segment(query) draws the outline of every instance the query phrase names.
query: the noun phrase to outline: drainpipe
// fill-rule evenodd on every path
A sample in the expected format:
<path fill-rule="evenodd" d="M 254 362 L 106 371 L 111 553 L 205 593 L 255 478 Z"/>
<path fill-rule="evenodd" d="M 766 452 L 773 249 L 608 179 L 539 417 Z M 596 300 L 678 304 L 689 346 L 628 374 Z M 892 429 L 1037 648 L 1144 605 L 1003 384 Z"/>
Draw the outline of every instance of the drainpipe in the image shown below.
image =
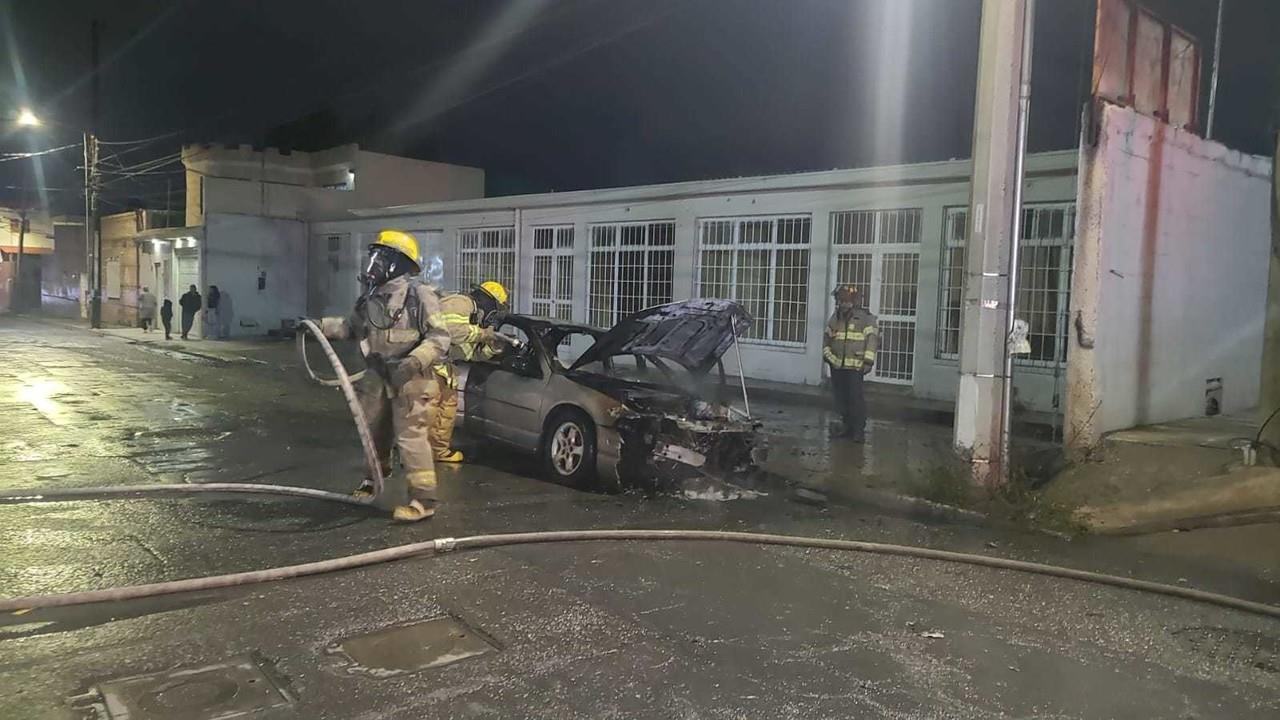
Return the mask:
<path fill-rule="evenodd" d="M 1213 139 L 1213 134 L 1216 102 L 1219 74 L 1223 19 L 1225 0 L 1218 0 L 1213 59 L 1212 64 L 1210 92 L 1208 103 L 1205 139 Z"/>

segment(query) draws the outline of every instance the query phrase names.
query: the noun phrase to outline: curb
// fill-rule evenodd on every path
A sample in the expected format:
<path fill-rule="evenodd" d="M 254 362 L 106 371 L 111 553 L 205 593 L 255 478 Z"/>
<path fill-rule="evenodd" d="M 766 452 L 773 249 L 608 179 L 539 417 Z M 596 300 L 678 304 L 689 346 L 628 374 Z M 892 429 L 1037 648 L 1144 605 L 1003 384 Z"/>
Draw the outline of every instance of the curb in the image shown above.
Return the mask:
<path fill-rule="evenodd" d="M 1174 531 L 1187 531 L 1201 529 L 1232 527 L 1247 525 L 1275 523 L 1280 522 L 1280 507 L 1266 508 L 1205 515 L 1147 521 L 1126 526 L 1100 529 L 1090 529 L 1089 534 L 1101 536 L 1135 536 Z"/>

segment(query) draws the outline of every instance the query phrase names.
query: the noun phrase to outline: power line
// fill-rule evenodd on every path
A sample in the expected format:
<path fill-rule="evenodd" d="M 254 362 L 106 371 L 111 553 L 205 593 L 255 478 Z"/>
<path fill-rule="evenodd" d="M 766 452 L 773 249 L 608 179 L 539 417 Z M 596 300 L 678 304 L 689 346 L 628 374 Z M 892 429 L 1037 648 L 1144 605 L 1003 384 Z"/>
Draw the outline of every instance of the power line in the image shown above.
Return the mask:
<path fill-rule="evenodd" d="M 72 148 L 78 148 L 82 146 L 80 142 L 67 145 L 33 152 L 23 153 L 10 153 L 0 156 L 0 162 L 6 162 L 26 159 L 38 157 L 66 150 Z"/>
<path fill-rule="evenodd" d="M 180 129 L 156 136 L 135 140 L 109 141 L 99 141 L 101 145 L 111 146 L 148 144 L 160 140 L 180 135 L 187 131 L 185 127 Z"/>

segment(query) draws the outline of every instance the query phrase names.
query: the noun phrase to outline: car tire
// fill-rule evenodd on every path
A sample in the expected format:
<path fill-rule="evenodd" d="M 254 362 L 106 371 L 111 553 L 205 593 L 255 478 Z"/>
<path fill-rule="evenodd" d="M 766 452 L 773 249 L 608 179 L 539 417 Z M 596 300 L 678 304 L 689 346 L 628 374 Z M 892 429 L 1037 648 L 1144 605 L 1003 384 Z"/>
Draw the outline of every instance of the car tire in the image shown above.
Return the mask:
<path fill-rule="evenodd" d="M 589 416 L 580 410 L 569 408 L 555 411 L 547 421 L 540 452 L 544 473 L 553 481 L 577 488 L 586 488 L 593 482 L 596 474 L 597 439 L 595 425 Z"/>

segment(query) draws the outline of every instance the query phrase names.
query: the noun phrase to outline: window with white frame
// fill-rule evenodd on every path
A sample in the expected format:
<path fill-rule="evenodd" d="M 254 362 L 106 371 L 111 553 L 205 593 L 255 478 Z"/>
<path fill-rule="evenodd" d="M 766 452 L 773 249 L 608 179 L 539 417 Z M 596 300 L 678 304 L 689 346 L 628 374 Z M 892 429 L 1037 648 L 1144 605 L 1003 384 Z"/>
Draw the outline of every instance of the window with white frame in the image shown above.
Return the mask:
<path fill-rule="evenodd" d="M 922 208 L 845 211 L 831 214 L 831 237 L 834 253 L 832 286 L 851 285 L 857 288 L 867 307 L 879 319 L 880 339 L 872 379 L 909 385 L 913 380 L 919 272 L 919 251 L 923 225 Z"/>
<path fill-rule="evenodd" d="M 697 291 L 699 297 L 732 299 L 743 305 L 754 319 L 744 338 L 773 344 L 802 345 L 806 342 L 807 305 L 809 282 L 811 218 L 807 216 L 751 217 L 705 219 L 699 221 L 699 257 Z"/>
<path fill-rule="evenodd" d="M 505 227 L 463 229 L 459 231 L 458 274 L 458 287 L 463 290 L 486 281 L 492 280 L 502 283 L 510 292 L 514 292 L 516 274 L 515 269 L 516 261 L 515 234 L 513 225 Z"/>
<path fill-rule="evenodd" d="M 574 246 L 574 226 L 559 226 L 535 227 L 533 233 L 533 267 L 532 314 L 536 316 L 572 321 Z"/>
<path fill-rule="evenodd" d="M 1065 364 L 1073 242 L 1075 230 L 1075 204 L 1068 203 L 1030 204 L 1024 207 L 1018 270 L 1017 318 L 1028 321 L 1031 354 L 1017 358 L 1018 365 L 1037 367 L 1052 367 Z M 936 357 L 946 359 L 958 358 L 968 232 L 968 212 L 966 207 L 947 208 L 940 273 L 941 279 Z"/>
<path fill-rule="evenodd" d="M 588 324 L 607 328 L 628 316 L 648 307 L 671 302 L 673 289 L 675 228 L 674 220 L 649 222 L 596 224 L 589 227 L 590 241 L 588 291 Z"/>

